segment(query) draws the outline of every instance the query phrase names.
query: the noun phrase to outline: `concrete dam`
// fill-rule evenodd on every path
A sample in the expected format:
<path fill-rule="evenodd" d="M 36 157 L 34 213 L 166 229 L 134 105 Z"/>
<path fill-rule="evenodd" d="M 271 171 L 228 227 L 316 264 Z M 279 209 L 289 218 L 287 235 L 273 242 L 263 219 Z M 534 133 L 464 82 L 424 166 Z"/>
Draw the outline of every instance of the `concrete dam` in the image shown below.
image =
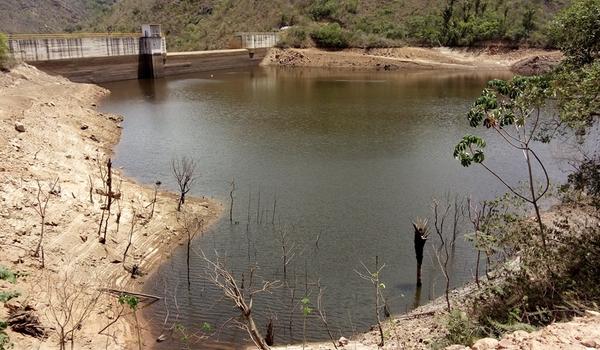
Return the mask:
<path fill-rule="evenodd" d="M 253 66 L 258 65 L 266 55 L 268 49 L 276 44 L 279 38 L 277 33 L 239 33 L 234 36 L 229 44 L 232 49 L 207 51 L 181 52 L 167 53 L 166 41 L 162 34 L 160 25 L 143 25 L 141 34 L 133 33 L 84 33 L 62 34 L 13 34 L 8 36 L 8 44 L 11 55 L 19 61 L 27 62 L 46 72 L 64 76 L 74 81 L 95 83 L 135 79 L 157 78 L 174 75 Z"/>

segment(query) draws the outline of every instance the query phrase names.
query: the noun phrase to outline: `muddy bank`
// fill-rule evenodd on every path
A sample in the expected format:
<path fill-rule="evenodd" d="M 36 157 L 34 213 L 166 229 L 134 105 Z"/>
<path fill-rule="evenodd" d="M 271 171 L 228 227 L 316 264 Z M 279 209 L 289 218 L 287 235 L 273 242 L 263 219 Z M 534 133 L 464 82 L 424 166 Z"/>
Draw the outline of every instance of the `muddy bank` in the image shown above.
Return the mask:
<path fill-rule="evenodd" d="M 132 291 L 139 290 L 150 272 L 182 239 L 176 216 L 176 195 L 160 191 L 152 217 L 150 211 L 154 191 L 152 187 L 139 184 L 125 177 L 116 168 L 113 177 L 113 186 L 120 186 L 120 221 L 116 223 L 117 204 L 113 206 L 108 228 L 106 244 L 99 244 L 98 230 L 103 200 L 99 164 L 105 164 L 120 136 L 121 117 L 98 112 L 95 104 L 110 92 L 95 85 L 73 83 L 61 77 L 50 76 L 24 64 L 10 73 L 0 73 L 0 264 L 20 275 L 15 284 L 0 280 L 0 292 L 17 291 L 22 295 L 8 303 L 33 306 L 49 336 L 45 339 L 38 339 L 8 331 L 11 340 L 17 349 L 34 348 L 52 349 L 59 347 L 55 321 L 52 312 L 58 289 L 84 290 L 90 295 L 99 288 L 112 288 Z M 115 297 L 104 295 L 94 303 L 92 311 L 76 334 L 75 349 L 124 349 L 132 347 L 134 330 L 129 315 L 113 325 L 102 336 L 97 333 L 115 317 Z M 190 198 L 187 205 L 188 211 L 202 218 L 206 226 L 216 221 L 222 210 L 221 204 L 211 199 Z M 49 196 L 45 219 L 43 244 L 45 268 L 40 267 L 40 257 L 33 257 L 40 235 L 40 217 L 35 209 L 38 204 L 38 180 L 42 189 L 41 197 Z M 127 246 L 134 211 L 136 217 L 131 246 L 123 263 L 123 255 Z M 133 279 L 129 271 L 134 265 L 138 266 L 143 276 Z M 0 320 L 7 319 L 7 308 L 1 307 Z M 49 185 L 58 179 L 53 192 L 48 194 Z M 155 342 L 150 338 L 144 342 Z"/>
<path fill-rule="evenodd" d="M 472 70 L 476 69 L 497 70 L 503 70 L 514 69 L 516 73 L 525 73 L 533 70 L 550 67 L 558 63 L 562 57 L 560 52 L 535 49 L 507 50 L 477 49 L 423 48 L 414 47 L 404 47 L 400 48 L 350 49 L 339 51 L 328 51 L 311 48 L 307 49 L 272 49 L 265 58 L 262 64 L 269 66 L 334 68 L 360 70 L 370 70 L 385 71 L 427 69 Z"/>

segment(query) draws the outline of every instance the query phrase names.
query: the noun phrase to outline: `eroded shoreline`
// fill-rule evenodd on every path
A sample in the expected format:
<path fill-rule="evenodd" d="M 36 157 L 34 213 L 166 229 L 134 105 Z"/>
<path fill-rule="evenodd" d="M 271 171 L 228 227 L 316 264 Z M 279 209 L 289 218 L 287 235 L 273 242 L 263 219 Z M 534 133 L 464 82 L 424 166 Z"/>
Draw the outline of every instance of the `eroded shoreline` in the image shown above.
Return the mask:
<path fill-rule="evenodd" d="M 54 289 L 69 283 L 70 287 L 88 289 L 90 293 L 99 288 L 112 288 L 138 292 L 149 275 L 163 258 L 169 255 L 182 238 L 175 212 L 176 194 L 160 191 L 158 195 L 154 213 L 150 219 L 148 206 L 152 201 L 154 190 L 122 175 L 118 170 L 114 172 L 113 184 L 120 184 L 122 194 L 120 224 L 116 223 L 116 207 L 110 219 L 106 245 L 98 242 L 98 225 L 101 214 L 102 197 L 95 192 L 103 186 L 98 169 L 113 153 L 113 148 L 120 139 L 121 117 L 96 111 L 96 105 L 109 91 L 94 85 L 73 83 L 64 78 L 48 75 L 30 66 L 22 65 L 7 73 L 0 73 L 0 159 L 0 194 L 2 198 L 0 216 L 0 264 L 21 275 L 15 284 L 0 280 L 0 291 L 17 291 L 22 295 L 9 303 L 34 306 L 45 328 L 54 327 L 51 304 L 56 304 Z M 76 335 L 75 346 L 79 349 L 126 349 L 132 347 L 134 330 L 127 317 L 111 326 L 107 335 L 97 334 L 114 316 L 114 297 L 105 295 L 100 298 Z M 58 184 L 48 203 L 43 243 L 46 268 L 40 268 L 40 258 L 31 256 L 39 241 L 40 217 L 36 212 L 38 180 L 44 193 L 58 177 Z M 190 198 L 187 202 L 187 210 L 203 219 L 206 227 L 217 221 L 223 205 L 211 199 Z M 48 328 L 49 339 L 38 339 L 9 331 L 10 338 L 17 348 L 60 348 L 57 334 Z M 124 256 L 134 211 L 137 217 L 131 246 L 123 263 Z M 132 279 L 128 270 L 134 264 L 139 266 L 144 276 Z M 7 309 L 1 308 L 0 319 L 7 319 Z M 17 131 L 17 124 L 22 125 L 25 131 Z M 90 199 L 90 178 L 92 185 L 92 203 Z"/>

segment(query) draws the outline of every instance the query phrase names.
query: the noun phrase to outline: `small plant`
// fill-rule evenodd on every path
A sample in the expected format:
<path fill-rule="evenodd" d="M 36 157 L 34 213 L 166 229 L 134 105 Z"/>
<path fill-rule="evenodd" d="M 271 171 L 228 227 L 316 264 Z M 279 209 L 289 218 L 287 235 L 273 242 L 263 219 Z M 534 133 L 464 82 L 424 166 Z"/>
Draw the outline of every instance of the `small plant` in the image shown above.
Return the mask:
<path fill-rule="evenodd" d="M 12 348 L 12 344 L 10 343 L 10 339 L 8 335 L 4 330 L 8 327 L 8 323 L 6 321 L 0 320 L 0 350 L 6 350 L 10 348 Z"/>
<path fill-rule="evenodd" d="M 135 323 L 136 331 L 137 329 L 138 346 L 140 350 L 143 348 L 139 323 L 137 316 L 138 305 L 140 301 L 138 297 L 126 294 L 124 294 L 119 297 L 118 302 L 122 305 L 127 305 L 132 310 Z"/>
<path fill-rule="evenodd" d="M 12 299 L 16 298 L 20 296 L 20 292 L 16 291 L 0 291 L 0 302 L 7 302 Z"/>
<path fill-rule="evenodd" d="M 4 280 L 9 282 L 13 284 L 16 283 L 17 277 L 15 273 L 11 271 L 7 268 L 3 266 L 0 266 L 0 280 Z"/>
<path fill-rule="evenodd" d="M 446 323 L 447 333 L 446 338 L 448 345 L 455 344 L 461 344 L 467 346 L 473 345 L 475 339 L 477 339 L 478 330 L 474 322 L 470 320 L 468 316 L 465 312 L 455 309 L 448 314 L 445 321 Z"/>
<path fill-rule="evenodd" d="M 300 300 L 302 315 L 303 313 L 303 348 L 305 347 L 306 341 L 306 323 L 307 317 L 311 315 L 313 311 L 313 310 L 310 306 L 310 299 L 306 296 Z"/>

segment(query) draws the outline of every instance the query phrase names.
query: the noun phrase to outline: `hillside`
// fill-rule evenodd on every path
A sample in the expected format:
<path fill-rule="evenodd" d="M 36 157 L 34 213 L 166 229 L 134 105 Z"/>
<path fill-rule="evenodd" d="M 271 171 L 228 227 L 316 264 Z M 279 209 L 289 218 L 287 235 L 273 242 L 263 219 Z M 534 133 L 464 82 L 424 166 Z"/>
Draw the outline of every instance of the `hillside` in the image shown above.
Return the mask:
<path fill-rule="evenodd" d="M 62 32 L 68 30 L 80 29 L 77 24 L 100 12 L 109 8 L 114 2 L 114 0 L 0 0 L 0 32 L 13 33 L 39 33 Z"/>
<path fill-rule="evenodd" d="M 316 45 L 326 47 L 377 47 L 409 44 L 426 45 L 470 46 L 491 41 L 499 41 L 522 45 L 544 46 L 549 44 L 544 32 L 546 23 L 569 0 L 424 0 L 275 0 L 267 1 L 245 0 L 191 0 L 183 1 L 161 0 L 121 0 L 109 10 L 87 22 L 86 29 L 100 31 L 137 31 L 142 22 L 162 23 L 171 49 L 179 50 L 226 48 L 229 35 L 238 31 L 270 31 L 285 26 L 295 26 L 288 32 L 286 42 L 288 46 L 300 47 Z"/>

